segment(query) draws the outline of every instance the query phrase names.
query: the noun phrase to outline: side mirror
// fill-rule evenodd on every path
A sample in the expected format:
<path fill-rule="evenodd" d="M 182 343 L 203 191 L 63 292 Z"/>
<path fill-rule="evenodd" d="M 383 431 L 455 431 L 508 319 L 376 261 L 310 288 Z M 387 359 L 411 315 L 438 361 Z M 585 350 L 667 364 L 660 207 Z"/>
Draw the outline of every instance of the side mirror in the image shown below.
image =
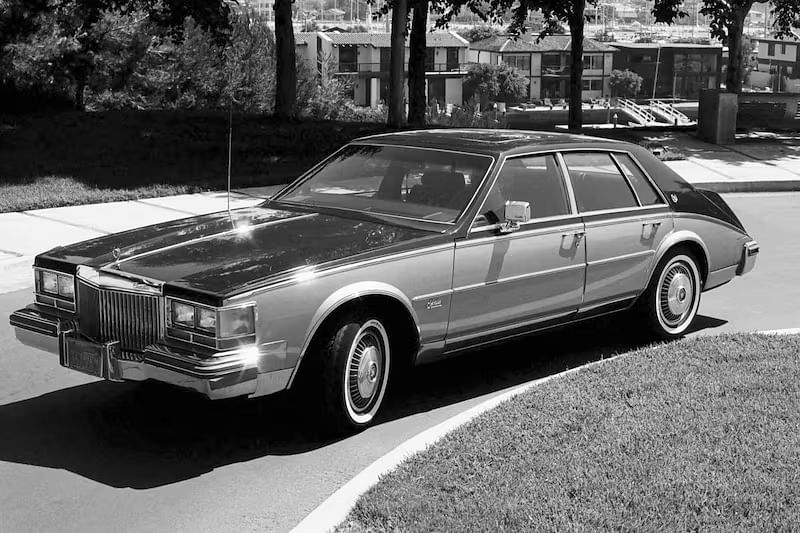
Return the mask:
<path fill-rule="evenodd" d="M 506 201 L 504 211 L 504 219 L 499 229 L 501 234 L 508 234 L 519 230 L 521 224 L 527 223 L 531 218 L 529 202 L 515 201 Z"/>

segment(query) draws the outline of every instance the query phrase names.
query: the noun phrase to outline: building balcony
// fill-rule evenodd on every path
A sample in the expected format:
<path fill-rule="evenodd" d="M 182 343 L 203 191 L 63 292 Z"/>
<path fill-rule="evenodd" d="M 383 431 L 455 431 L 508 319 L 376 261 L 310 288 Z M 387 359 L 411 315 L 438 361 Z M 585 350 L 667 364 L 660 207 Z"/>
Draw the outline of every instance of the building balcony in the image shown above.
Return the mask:
<path fill-rule="evenodd" d="M 336 74 L 389 74 L 390 70 L 390 63 L 370 62 L 347 63 L 339 62 Z M 425 68 L 426 74 L 466 73 L 468 63 L 444 62 L 439 63 L 426 63 Z M 404 71 L 407 73 L 407 62 L 404 66 Z"/>

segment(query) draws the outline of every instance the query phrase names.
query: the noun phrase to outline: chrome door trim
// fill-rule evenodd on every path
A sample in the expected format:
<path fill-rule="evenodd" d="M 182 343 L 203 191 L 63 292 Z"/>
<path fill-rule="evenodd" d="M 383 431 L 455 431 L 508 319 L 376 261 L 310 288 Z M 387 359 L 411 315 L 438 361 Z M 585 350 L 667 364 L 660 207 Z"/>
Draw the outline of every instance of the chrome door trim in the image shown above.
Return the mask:
<path fill-rule="evenodd" d="M 572 213 L 578 214 L 578 208 L 573 186 L 564 157 L 559 150 L 556 154 L 557 163 L 561 169 L 566 185 L 569 197 Z"/>
<path fill-rule="evenodd" d="M 569 226 L 579 224 L 583 224 L 579 216 L 570 214 L 571 215 L 561 215 L 530 220 L 530 221 L 520 225 L 520 229 L 514 233 L 498 235 L 492 235 L 491 238 L 502 237 L 510 237 L 530 235 L 539 232 L 545 232 L 550 229 Z M 475 229 L 471 229 L 468 235 L 475 233 L 479 233 L 499 230 L 503 224 L 498 223 L 479 227 Z M 567 220 L 575 220 L 576 222 L 570 224 L 554 225 L 546 225 L 550 222 L 558 222 Z M 537 227 L 525 230 L 526 227 L 543 225 L 545 227 Z M 459 241 L 459 244 L 466 242 L 473 242 L 474 240 L 468 241 Z M 484 240 L 488 237 L 484 237 L 477 240 Z"/>
<path fill-rule="evenodd" d="M 642 257 L 650 255 L 655 255 L 655 250 L 651 249 L 643 250 L 643 251 L 626 254 L 594 261 L 587 262 L 587 266 L 593 266 L 605 264 L 628 259 L 632 259 L 638 257 Z"/>
<path fill-rule="evenodd" d="M 285 279 L 241 293 L 230 296 L 228 300 L 236 300 L 242 298 L 247 298 L 265 292 L 327 276 L 351 269 L 378 264 L 394 260 L 423 255 L 449 249 L 455 250 L 455 243 L 451 241 L 446 243 L 372 258 L 333 267 L 323 267 L 318 270 L 313 267 L 302 267 L 294 271 L 289 279 Z"/>
<path fill-rule="evenodd" d="M 571 265 L 540 271 L 530 273 L 520 274 L 503 278 L 499 278 L 496 280 L 472 284 L 459 287 L 453 289 L 452 293 L 463 292 L 474 289 L 507 282 L 514 281 L 559 273 L 573 270 L 586 268 L 584 263 L 576 265 Z"/>
<path fill-rule="evenodd" d="M 525 321 L 509 324 L 491 329 L 450 338 L 446 338 L 445 345 L 445 351 L 447 352 L 447 344 L 465 342 L 477 338 L 484 337 L 510 330 L 518 328 L 523 328 L 547 321 L 557 319 L 576 314 L 576 311 L 572 311 L 562 312 L 553 314 L 543 315 L 539 317 Z M 492 339 L 483 342 L 479 342 L 468 346 L 456 348 L 453 352 L 475 347 L 494 342 L 501 339 Z M 523 335 L 529 332 L 524 332 L 517 335 Z"/>

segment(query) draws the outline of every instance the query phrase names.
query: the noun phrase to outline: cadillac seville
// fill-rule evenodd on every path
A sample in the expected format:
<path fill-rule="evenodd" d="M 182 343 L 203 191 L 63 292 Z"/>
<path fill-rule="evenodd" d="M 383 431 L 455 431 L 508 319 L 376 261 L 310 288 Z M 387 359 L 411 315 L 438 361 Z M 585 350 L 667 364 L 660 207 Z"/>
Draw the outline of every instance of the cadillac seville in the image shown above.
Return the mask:
<path fill-rule="evenodd" d="M 182 219 L 52 249 L 34 258 L 34 302 L 10 316 L 18 341 L 56 353 L 62 366 L 111 381 L 156 380 L 195 390 L 212 399 L 268 395 L 303 384 L 318 397 L 329 419 L 344 428 L 370 425 L 380 408 L 394 368 L 427 362 L 515 337 L 613 312 L 667 340 L 687 333 L 697 313 L 701 294 L 752 270 L 760 247 L 719 194 L 694 188 L 643 148 L 627 143 L 567 134 L 490 130 L 430 130 L 373 135 L 347 144 L 259 206 Z"/>

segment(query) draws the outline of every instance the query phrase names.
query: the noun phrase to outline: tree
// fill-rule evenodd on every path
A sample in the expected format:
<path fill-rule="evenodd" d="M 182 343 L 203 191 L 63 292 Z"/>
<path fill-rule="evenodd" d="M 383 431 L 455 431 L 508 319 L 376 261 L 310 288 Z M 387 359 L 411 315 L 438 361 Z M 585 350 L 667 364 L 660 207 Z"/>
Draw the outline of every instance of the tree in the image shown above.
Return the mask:
<path fill-rule="evenodd" d="M 408 79 L 409 95 L 409 109 L 408 124 L 418 127 L 425 126 L 426 109 L 425 76 L 427 22 L 429 4 L 429 0 L 415 0 L 413 7 L 412 27 L 409 41 L 410 49 L 408 68 L 409 75 Z"/>
<path fill-rule="evenodd" d="M 280 118 L 285 119 L 294 117 L 296 109 L 297 79 L 294 31 L 292 23 L 292 0 L 276 0 L 274 4 L 275 16 L 276 73 L 277 77 L 275 101 L 275 115 Z"/>
<path fill-rule="evenodd" d="M 105 23 L 111 18 L 142 14 L 155 24 L 167 28 L 176 36 L 180 36 L 185 18 L 191 14 L 199 24 L 211 31 L 220 42 L 225 40 L 229 29 L 228 22 L 229 9 L 227 4 L 221 0 L 210 2 L 186 2 L 182 0 L 37 0 L 30 2 L 23 0 L 6 0 L 0 19 L 0 28 L 14 26 L 14 44 L 7 44 L 0 52 L 16 54 L 18 61 L 26 61 L 32 66 L 40 59 L 47 65 L 53 78 L 64 79 L 71 87 L 74 104 L 77 109 L 84 109 L 84 95 L 90 79 L 97 68 L 97 59 L 110 34 L 120 28 Z M 52 60 L 47 60 L 48 54 Z"/>
<path fill-rule="evenodd" d="M 393 128 L 399 128 L 405 123 L 404 90 L 405 36 L 407 32 L 408 14 L 408 7 L 407 0 L 393 0 L 392 8 L 391 33 L 390 76 L 390 89 L 387 125 Z"/>
<path fill-rule="evenodd" d="M 527 98 L 528 92 L 528 81 L 526 77 L 520 74 L 518 70 L 505 64 L 494 65 L 482 63 L 474 63 L 468 68 L 467 75 L 464 79 L 463 88 L 466 99 L 479 98 L 483 107 L 490 101 L 512 102 Z"/>
<path fill-rule="evenodd" d="M 631 97 L 635 97 L 641 88 L 643 79 L 640 75 L 628 69 L 623 70 L 615 69 L 610 73 L 609 83 L 612 96 Z"/>
<path fill-rule="evenodd" d="M 484 25 L 474 26 L 467 30 L 459 33 L 462 37 L 471 43 L 492 37 L 501 34 L 501 31 L 497 28 L 488 24 L 482 24 Z"/>
<path fill-rule="evenodd" d="M 792 27 L 800 25 L 800 2 L 796 0 L 702 0 L 703 4 L 700 13 L 711 18 L 711 34 L 727 45 L 729 50 L 726 74 L 726 92 L 740 93 L 745 73 L 746 59 L 744 53 L 743 39 L 744 21 L 749 12 L 755 4 L 770 2 L 772 6 L 773 28 L 778 36 L 790 35 Z M 656 0 L 652 11 L 657 22 L 665 22 L 670 23 L 679 17 L 687 16 L 681 9 L 684 0 Z"/>
<path fill-rule="evenodd" d="M 571 35 L 570 53 L 570 65 L 569 112 L 568 125 L 570 129 L 579 129 L 582 125 L 582 94 L 583 48 L 585 21 L 585 12 L 587 5 L 595 6 L 599 0 L 492 0 L 489 4 L 488 12 L 484 11 L 483 2 L 479 0 L 450 0 L 447 8 L 436 24 L 444 25 L 465 6 L 484 20 L 490 19 L 499 22 L 508 12 L 512 14 L 509 30 L 512 34 L 517 35 L 526 31 L 526 22 L 531 11 L 540 11 L 542 15 L 542 27 L 538 37 L 560 33 L 561 23 L 567 23 Z M 667 2 L 681 2 L 684 0 L 660 0 Z"/>

